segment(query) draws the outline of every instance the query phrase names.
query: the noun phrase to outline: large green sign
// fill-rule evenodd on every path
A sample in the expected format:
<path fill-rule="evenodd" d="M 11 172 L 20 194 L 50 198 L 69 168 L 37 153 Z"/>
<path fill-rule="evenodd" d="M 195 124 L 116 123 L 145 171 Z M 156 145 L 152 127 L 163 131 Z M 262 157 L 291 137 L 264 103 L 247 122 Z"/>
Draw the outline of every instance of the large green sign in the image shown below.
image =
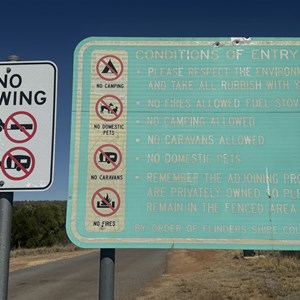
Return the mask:
<path fill-rule="evenodd" d="M 300 126 L 299 122 L 300 100 L 300 39 L 258 39 L 232 38 L 211 39 L 161 38 L 157 39 L 141 38 L 89 38 L 79 44 L 75 50 L 69 197 L 67 226 L 69 235 L 75 244 L 83 247 L 204 248 L 271 249 L 300 249 Z"/>

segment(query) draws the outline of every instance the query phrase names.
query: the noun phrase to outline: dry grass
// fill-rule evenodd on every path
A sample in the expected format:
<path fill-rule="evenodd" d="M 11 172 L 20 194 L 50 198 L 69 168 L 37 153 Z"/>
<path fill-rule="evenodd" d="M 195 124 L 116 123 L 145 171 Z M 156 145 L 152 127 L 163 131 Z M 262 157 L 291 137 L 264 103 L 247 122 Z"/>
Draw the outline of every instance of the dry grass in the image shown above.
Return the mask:
<path fill-rule="evenodd" d="M 23 256 L 21 257 L 28 256 L 32 256 L 44 254 L 51 254 L 61 252 L 72 252 L 77 251 L 80 249 L 74 245 L 68 245 L 66 246 L 59 246 L 49 247 L 45 247 L 30 249 L 25 249 L 23 248 L 19 249 L 15 249 L 10 252 L 10 257 L 13 258 Z"/>
<path fill-rule="evenodd" d="M 38 265 L 52 262 L 57 260 L 70 258 L 76 256 L 95 251 L 94 249 L 81 249 L 73 245 L 69 245 L 67 246 L 57 246 L 49 248 L 45 247 L 44 248 L 28 249 L 19 249 L 11 251 L 10 258 L 10 271 L 13 271 L 30 267 Z"/>
<path fill-rule="evenodd" d="M 200 250 L 173 250 L 170 255 L 168 267 L 166 273 L 152 286 L 146 289 L 143 294 L 135 299 L 141 300 L 255 300 L 278 299 L 293 300 L 300 299 L 300 258 L 283 256 L 275 252 L 265 252 L 263 256 L 248 259 L 244 259 L 241 252 L 220 250 L 216 251 Z"/>

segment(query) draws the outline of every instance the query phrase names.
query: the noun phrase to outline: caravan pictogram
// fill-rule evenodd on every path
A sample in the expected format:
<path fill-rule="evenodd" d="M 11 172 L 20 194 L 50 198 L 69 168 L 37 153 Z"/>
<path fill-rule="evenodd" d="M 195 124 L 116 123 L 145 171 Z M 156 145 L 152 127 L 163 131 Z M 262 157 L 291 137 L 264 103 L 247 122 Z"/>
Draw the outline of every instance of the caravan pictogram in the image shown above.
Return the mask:
<path fill-rule="evenodd" d="M 123 68 L 123 63 L 120 58 L 114 55 L 106 55 L 101 58 L 98 62 L 96 68 L 98 75 L 104 80 L 109 81 L 113 81 L 117 79 L 122 75 L 124 67 Z"/>
<path fill-rule="evenodd" d="M 18 143 L 25 143 L 33 138 L 37 130 L 37 122 L 33 115 L 27 112 L 23 111 L 19 111 L 14 113 L 10 115 L 4 123 L 2 119 L 0 119 L 0 133 L 3 129 L 6 136 L 11 142 Z"/>
<path fill-rule="evenodd" d="M 107 95 L 102 97 L 97 101 L 95 108 L 96 112 L 96 113 L 100 119 L 101 119 L 108 122 L 114 121 L 120 117 L 123 111 L 123 105 L 120 99 L 117 97 L 113 95 Z"/>
<path fill-rule="evenodd" d="M 105 187 L 100 189 L 95 192 L 92 198 L 92 207 L 95 213 L 103 217 L 106 217 L 114 215 L 118 210 L 120 206 L 121 202 L 120 196 L 119 196 L 118 192 L 113 189 L 108 187 Z"/>
<path fill-rule="evenodd" d="M 94 154 L 94 162 L 98 169 L 105 172 L 110 172 L 116 170 L 120 165 L 122 161 L 122 156 L 121 152 L 116 146 L 109 144 L 104 144 L 97 149 Z"/>
<path fill-rule="evenodd" d="M 32 152 L 26 148 L 22 147 L 16 147 L 7 151 L 3 156 L 0 163 L 0 168 L 5 176 L 9 179 L 15 181 L 22 180 L 26 178 L 31 175 L 35 167 L 35 158 Z"/>

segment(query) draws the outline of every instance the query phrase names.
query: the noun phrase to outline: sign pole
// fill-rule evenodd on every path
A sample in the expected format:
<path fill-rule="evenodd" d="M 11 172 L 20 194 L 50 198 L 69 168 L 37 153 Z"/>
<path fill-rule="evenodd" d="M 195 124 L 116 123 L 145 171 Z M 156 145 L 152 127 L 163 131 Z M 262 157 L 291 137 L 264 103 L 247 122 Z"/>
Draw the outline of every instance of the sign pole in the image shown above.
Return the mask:
<path fill-rule="evenodd" d="M 11 238 L 12 218 L 13 196 L 13 192 L 1 192 L 0 195 L 0 299 L 7 300 L 8 286 L 9 271 L 10 249 Z"/>
<path fill-rule="evenodd" d="M 12 216 L 13 204 L 14 192 L 0 192 L 0 299 L 7 299 L 8 293 L 9 268 L 10 254 L 11 235 L 12 223 Z M 18 56 L 14 55 L 7 56 L 7 61 L 19 61 L 22 59 Z M 0 188 L 3 184 L 3 181 L 0 181 Z"/>
<path fill-rule="evenodd" d="M 100 268 L 99 289 L 99 300 L 113 300 L 114 298 L 114 284 L 115 262 L 115 249 L 101 249 L 100 252 Z"/>

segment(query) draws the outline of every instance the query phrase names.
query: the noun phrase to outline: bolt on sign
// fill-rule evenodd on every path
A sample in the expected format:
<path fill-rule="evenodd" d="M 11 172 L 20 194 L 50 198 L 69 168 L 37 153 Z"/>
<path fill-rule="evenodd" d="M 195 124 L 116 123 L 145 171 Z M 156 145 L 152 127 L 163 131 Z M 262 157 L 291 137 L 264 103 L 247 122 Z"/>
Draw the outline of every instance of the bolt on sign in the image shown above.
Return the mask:
<path fill-rule="evenodd" d="M 300 249 L 300 131 L 299 127 L 300 97 L 300 38 L 191 38 L 90 38 L 82 41 L 76 48 L 74 59 L 74 73 L 69 195 L 67 223 L 68 234 L 74 243 L 82 247 L 99 247 L 184 248 L 260 249 Z M 30 115 L 24 115 L 24 123 L 32 123 Z M 22 154 L 12 149 L 9 157 Z M 9 124 L 15 124 L 8 116 Z"/>
<path fill-rule="evenodd" d="M 53 176 L 55 117 L 56 110 L 57 78 L 57 68 L 54 63 L 47 61 L 37 61 L 33 62 L 0 62 L 0 142 L 0 191 L 43 190 L 47 188 L 52 184 Z"/>

